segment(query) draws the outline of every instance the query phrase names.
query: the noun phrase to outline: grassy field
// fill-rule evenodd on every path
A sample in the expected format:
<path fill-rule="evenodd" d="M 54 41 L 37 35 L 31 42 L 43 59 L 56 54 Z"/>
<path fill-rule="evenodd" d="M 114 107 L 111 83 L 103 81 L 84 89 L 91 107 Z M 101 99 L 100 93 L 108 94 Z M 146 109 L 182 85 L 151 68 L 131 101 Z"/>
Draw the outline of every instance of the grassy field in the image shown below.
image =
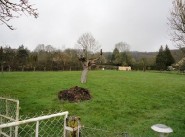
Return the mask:
<path fill-rule="evenodd" d="M 76 115 L 80 116 L 84 125 L 90 127 L 95 127 L 106 128 L 109 130 L 126 131 L 135 135 L 154 135 L 154 134 L 150 127 L 154 124 L 161 123 L 165 124 L 171 127 L 174 131 L 171 136 L 177 137 L 181 137 L 185 136 L 185 75 L 165 73 L 147 72 L 101 71 L 90 71 L 88 77 L 88 84 L 80 84 L 80 71 L 72 71 L 70 72 L 13 72 L 0 74 L 0 96 L 10 96 L 19 99 L 21 108 L 21 115 L 30 115 L 31 113 L 35 113 L 39 111 L 62 111 L 60 110 L 67 111 L 72 115 Z M 74 86 L 80 86 L 89 89 L 93 98 L 91 100 L 78 103 L 71 103 L 58 100 L 57 95 L 59 91 L 73 87 Z"/>

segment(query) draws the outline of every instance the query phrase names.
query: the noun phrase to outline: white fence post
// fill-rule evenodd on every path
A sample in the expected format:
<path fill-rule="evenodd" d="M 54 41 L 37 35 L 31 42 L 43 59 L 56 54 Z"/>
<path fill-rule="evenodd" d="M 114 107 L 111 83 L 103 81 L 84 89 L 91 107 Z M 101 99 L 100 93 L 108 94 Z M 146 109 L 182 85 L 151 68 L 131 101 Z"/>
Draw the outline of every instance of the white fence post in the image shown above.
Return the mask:
<path fill-rule="evenodd" d="M 16 116 L 15 121 L 19 121 L 19 100 L 17 100 L 16 114 Z M 15 137 L 18 137 L 18 126 L 15 126 Z"/>
<path fill-rule="evenodd" d="M 39 133 L 39 121 L 37 121 L 36 124 L 35 137 L 38 137 Z"/>
<path fill-rule="evenodd" d="M 65 115 L 64 120 L 64 137 L 66 137 L 66 120 L 68 116 L 68 115 L 69 114 Z"/>

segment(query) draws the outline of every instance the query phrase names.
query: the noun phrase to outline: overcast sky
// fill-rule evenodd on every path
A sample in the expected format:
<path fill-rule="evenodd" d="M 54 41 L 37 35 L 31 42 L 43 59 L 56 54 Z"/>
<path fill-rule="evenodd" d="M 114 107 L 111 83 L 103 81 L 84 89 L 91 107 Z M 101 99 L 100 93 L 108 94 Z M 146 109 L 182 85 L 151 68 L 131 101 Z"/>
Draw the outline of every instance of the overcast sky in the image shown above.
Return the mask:
<path fill-rule="evenodd" d="M 131 51 L 158 51 L 161 45 L 168 45 L 171 50 L 175 48 L 170 40 L 170 30 L 167 24 L 168 20 L 167 19 L 170 15 L 170 10 L 172 7 L 172 0 L 29 0 L 29 2 L 35 4 L 34 7 L 38 8 L 39 18 L 35 20 L 33 17 L 25 16 L 13 20 L 9 23 L 14 26 L 17 30 L 10 30 L 4 25 L 0 25 L 0 46 L 5 45 L 9 45 L 13 48 L 18 48 L 22 44 L 29 49 L 32 50 L 39 44 L 51 45 L 56 48 L 74 48 L 77 40 L 83 33 L 90 32 L 99 43 L 101 44 L 103 51 L 113 51 L 115 44 L 122 41 L 128 43 Z"/>

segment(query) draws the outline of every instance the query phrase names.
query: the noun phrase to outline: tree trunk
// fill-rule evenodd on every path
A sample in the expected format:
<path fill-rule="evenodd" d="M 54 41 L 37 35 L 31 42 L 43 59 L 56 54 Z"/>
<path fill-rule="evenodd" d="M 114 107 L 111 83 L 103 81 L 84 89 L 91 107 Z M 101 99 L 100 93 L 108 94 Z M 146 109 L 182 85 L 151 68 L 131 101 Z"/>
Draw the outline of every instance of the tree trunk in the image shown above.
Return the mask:
<path fill-rule="evenodd" d="M 9 70 L 8 68 L 9 72 L 12 70 L 11 69 L 10 65 L 8 65 Z"/>
<path fill-rule="evenodd" d="M 81 75 L 81 83 L 86 83 L 87 81 L 87 79 L 88 67 L 84 67 Z"/>
<path fill-rule="evenodd" d="M 22 66 L 22 73 L 24 70 L 24 66 Z"/>
<path fill-rule="evenodd" d="M 2 75 L 4 70 L 3 67 L 4 69 L 3 65 L 1 65 L 1 69 Z"/>
<path fill-rule="evenodd" d="M 81 76 L 81 83 L 86 83 L 87 82 L 87 78 L 88 70 L 91 69 L 91 66 L 95 65 L 96 62 L 100 57 L 93 59 L 89 59 L 89 60 L 82 56 L 82 57 L 79 58 L 80 62 L 81 61 L 83 69 Z M 102 54 L 103 53 L 99 54 L 102 55 Z"/>

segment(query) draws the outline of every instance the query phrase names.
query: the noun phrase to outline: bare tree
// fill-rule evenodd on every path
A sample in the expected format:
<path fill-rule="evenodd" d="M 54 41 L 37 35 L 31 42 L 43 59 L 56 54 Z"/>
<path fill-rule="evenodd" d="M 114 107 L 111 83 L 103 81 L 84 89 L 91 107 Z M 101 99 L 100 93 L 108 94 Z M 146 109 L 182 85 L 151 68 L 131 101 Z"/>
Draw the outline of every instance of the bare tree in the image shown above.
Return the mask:
<path fill-rule="evenodd" d="M 128 52 L 130 48 L 129 44 L 125 42 L 120 42 L 116 44 L 115 47 L 116 48 L 120 51 L 118 52 Z"/>
<path fill-rule="evenodd" d="M 115 48 L 119 50 L 120 54 L 121 63 L 122 65 L 126 65 L 126 66 L 130 64 L 129 62 L 130 58 L 129 60 L 130 56 L 129 55 L 130 45 L 125 42 L 120 42 L 116 44 L 115 43 Z"/>
<path fill-rule="evenodd" d="M 171 15 L 169 19 L 168 17 L 169 23 L 169 24 L 171 28 L 173 31 L 172 36 L 172 40 L 176 45 L 179 49 L 181 49 L 185 54 L 185 1 L 183 0 L 174 0 L 173 3 L 173 9 L 171 11 Z"/>
<path fill-rule="evenodd" d="M 37 9 L 31 7 L 34 6 L 30 4 L 29 5 L 28 0 L 21 0 L 18 2 L 13 1 L 13 2 L 10 0 L 0 0 L 0 20 L 1 24 L 5 24 L 6 26 L 12 30 L 14 29 L 13 26 L 8 24 L 8 22 L 14 18 L 18 18 L 19 17 L 23 14 L 29 14 L 30 16 L 34 16 L 36 19 L 38 16 Z"/>
<path fill-rule="evenodd" d="M 53 52 L 57 50 L 51 45 L 47 45 L 46 47 L 45 45 L 45 51 L 48 52 Z"/>
<path fill-rule="evenodd" d="M 45 51 L 45 45 L 43 44 L 39 44 L 39 46 L 38 44 L 34 50 L 34 52 L 41 52 Z"/>
<path fill-rule="evenodd" d="M 88 71 L 91 67 L 92 66 L 96 64 L 97 60 L 99 60 L 102 54 L 102 50 L 101 50 L 99 55 L 97 56 L 95 56 L 95 54 L 98 50 L 99 48 L 100 50 L 100 46 L 93 36 L 89 33 L 85 33 L 78 39 L 77 44 L 79 50 L 79 54 L 78 57 L 82 64 L 83 70 L 81 76 L 81 83 L 86 83 L 87 81 L 87 75 Z"/>

